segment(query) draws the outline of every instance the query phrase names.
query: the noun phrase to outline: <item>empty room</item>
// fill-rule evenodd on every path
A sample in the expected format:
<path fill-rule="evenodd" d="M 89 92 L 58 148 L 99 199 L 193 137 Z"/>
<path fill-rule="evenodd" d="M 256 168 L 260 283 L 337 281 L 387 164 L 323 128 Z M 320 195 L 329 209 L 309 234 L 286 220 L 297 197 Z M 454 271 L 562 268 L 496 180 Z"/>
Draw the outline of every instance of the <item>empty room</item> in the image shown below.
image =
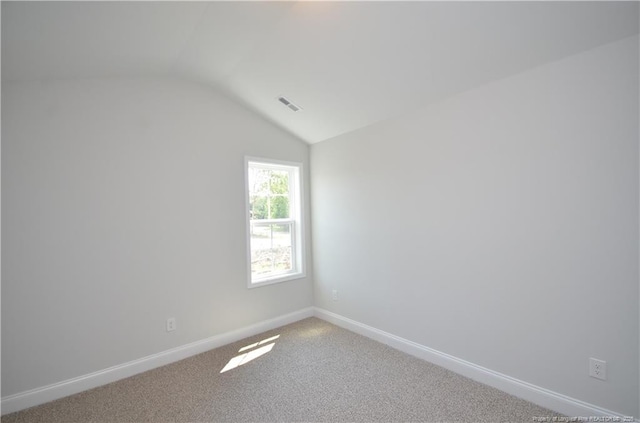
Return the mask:
<path fill-rule="evenodd" d="M 640 418 L 640 1 L 385 2 L 263 1 L 214 2 L 19 2 L 1 1 L 1 265 L 1 422 L 403 422 L 633 422 Z"/>

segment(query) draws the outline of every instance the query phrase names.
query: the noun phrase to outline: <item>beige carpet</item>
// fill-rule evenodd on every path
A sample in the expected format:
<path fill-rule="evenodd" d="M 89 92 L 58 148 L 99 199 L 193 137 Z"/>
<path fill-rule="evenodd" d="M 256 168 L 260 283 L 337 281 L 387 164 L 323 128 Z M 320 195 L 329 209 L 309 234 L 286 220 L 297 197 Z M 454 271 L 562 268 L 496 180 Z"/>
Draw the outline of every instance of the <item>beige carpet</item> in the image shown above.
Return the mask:
<path fill-rule="evenodd" d="M 555 413 L 456 374 L 315 318 L 309 318 L 302 321 L 141 374 L 101 387 L 3 417 L 1 423 L 36 422 L 250 422 L 292 421 L 379 422 L 404 421 L 429 422 L 531 422 L 535 416 L 560 416 Z"/>

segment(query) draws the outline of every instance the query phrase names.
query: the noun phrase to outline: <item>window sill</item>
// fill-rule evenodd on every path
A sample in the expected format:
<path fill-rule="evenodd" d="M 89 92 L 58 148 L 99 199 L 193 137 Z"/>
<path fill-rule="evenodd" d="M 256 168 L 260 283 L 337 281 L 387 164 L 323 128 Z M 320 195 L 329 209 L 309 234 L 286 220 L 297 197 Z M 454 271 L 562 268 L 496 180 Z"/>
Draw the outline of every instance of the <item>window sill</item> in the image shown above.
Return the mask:
<path fill-rule="evenodd" d="M 250 281 L 248 285 L 248 289 L 255 288 L 275 284 L 288 281 L 304 278 L 306 274 L 302 272 L 300 273 L 287 274 L 275 276 L 269 278 L 261 279 L 255 282 Z"/>

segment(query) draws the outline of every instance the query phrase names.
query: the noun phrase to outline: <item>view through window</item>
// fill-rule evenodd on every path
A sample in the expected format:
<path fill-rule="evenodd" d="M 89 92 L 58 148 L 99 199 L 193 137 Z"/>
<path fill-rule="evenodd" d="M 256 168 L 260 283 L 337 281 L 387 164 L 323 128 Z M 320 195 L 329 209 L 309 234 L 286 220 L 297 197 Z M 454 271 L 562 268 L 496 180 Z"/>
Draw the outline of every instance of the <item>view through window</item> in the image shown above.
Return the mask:
<path fill-rule="evenodd" d="M 247 159 L 248 229 L 249 233 L 251 284 L 273 283 L 301 276 L 302 272 L 301 231 L 301 214 L 300 165 Z"/>

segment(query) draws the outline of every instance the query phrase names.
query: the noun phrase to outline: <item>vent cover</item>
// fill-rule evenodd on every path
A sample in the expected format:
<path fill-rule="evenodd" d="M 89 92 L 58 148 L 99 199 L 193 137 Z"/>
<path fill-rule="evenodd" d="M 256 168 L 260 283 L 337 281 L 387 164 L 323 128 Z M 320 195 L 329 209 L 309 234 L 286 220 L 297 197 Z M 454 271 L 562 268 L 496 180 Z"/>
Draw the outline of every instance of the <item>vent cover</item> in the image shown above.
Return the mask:
<path fill-rule="evenodd" d="M 295 112 L 302 110 L 302 108 L 298 106 L 283 96 L 279 96 L 281 97 L 278 97 L 278 101 L 287 107 L 291 110 Z"/>

